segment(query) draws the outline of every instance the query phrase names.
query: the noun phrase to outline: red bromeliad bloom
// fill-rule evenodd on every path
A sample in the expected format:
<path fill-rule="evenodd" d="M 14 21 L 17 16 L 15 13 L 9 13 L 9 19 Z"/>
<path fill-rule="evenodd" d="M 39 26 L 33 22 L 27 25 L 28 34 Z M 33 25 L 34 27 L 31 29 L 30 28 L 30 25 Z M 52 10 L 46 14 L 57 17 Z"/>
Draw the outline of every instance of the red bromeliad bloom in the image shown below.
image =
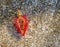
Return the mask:
<path fill-rule="evenodd" d="M 26 15 L 23 15 L 19 17 L 15 17 L 13 20 L 13 24 L 15 27 L 18 33 L 22 35 L 23 36 L 24 36 L 28 27 L 28 21 Z"/>

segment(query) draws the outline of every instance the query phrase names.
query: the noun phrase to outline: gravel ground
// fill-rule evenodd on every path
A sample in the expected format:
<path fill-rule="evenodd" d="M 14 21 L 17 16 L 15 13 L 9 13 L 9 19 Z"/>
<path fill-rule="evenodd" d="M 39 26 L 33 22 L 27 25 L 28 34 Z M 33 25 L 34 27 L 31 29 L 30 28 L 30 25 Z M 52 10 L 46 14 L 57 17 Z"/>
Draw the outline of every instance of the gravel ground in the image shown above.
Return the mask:
<path fill-rule="evenodd" d="M 0 19 L 3 19 L 3 21 L 4 22 L 0 22 L 1 23 L 0 26 L 0 47 L 60 47 L 60 25 L 59 27 L 60 23 L 60 14 L 56 13 L 56 15 L 52 16 L 50 13 L 46 12 L 43 14 L 38 14 L 38 17 L 37 15 L 31 16 L 29 16 L 27 17 L 29 21 L 29 26 L 25 36 L 19 36 L 19 35 L 14 28 L 11 22 L 11 20 L 12 18 L 7 19 L 9 20 L 5 19 L 2 18 L 4 17 L 0 17 Z M 47 14 L 46 15 L 46 13 L 47 13 Z"/>
<path fill-rule="evenodd" d="M 4 1 L 0 0 L 0 47 L 60 47 L 60 9 L 59 11 L 60 7 L 59 8 L 60 4 L 60 1 L 58 0 L 32 0 L 34 1 L 30 0 L 25 0 L 27 1 L 21 0 L 22 1 L 18 0 L 2 0 Z M 28 29 L 25 36 L 20 36 L 17 32 L 12 24 L 12 21 L 13 17 L 17 15 L 17 9 L 20 8 L 23 13 L 26 13 L 30 16 L 27 16 L 28 20 L 29 20 L 29 24 Z"/>

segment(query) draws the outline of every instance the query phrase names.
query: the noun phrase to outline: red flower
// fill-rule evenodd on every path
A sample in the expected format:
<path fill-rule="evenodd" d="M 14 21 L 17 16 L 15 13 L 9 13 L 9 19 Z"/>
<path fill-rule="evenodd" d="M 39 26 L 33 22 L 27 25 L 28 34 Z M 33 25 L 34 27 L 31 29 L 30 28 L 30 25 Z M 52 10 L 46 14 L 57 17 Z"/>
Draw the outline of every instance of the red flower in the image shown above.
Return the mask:
<path fill-rule="evenodd" d="M 23 36 L 24 36 L 28 27 L 28 21 L 26 16 L 24 14 L 23 16 L 17 17 L 16 16 L 13 20 L 13 24 L 17 31 L 17 32 Z"/>

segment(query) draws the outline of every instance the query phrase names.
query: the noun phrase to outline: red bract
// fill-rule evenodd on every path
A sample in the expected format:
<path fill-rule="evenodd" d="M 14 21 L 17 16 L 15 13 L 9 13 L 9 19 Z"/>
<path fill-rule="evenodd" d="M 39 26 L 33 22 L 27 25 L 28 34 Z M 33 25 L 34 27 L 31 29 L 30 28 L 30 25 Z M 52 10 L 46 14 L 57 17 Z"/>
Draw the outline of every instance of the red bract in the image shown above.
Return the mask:
<path fill-rule="evenodd" d="M 18 17 L 20 18 L 16 17 L 13 19 L 13 24 L 17 31 L 17 32 L 23 36 L 24 36 L 28 27 L 28 21 L 26 16 L 24 15 L 22 16 Z"/>

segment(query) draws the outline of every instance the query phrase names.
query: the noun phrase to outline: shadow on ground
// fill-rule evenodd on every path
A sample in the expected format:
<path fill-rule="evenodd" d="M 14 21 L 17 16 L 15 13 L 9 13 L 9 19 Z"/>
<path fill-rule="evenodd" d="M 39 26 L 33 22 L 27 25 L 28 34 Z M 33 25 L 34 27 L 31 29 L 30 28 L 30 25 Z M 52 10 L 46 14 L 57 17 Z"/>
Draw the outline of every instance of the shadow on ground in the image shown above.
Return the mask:
<path fill-rule="evenodd" d="M 8 23 L 7 25 L 8 33 L 12 35 L 12 36 L 18 40 L 22 37 L 17 31 L 13 25 L 13 24 Z"/>

